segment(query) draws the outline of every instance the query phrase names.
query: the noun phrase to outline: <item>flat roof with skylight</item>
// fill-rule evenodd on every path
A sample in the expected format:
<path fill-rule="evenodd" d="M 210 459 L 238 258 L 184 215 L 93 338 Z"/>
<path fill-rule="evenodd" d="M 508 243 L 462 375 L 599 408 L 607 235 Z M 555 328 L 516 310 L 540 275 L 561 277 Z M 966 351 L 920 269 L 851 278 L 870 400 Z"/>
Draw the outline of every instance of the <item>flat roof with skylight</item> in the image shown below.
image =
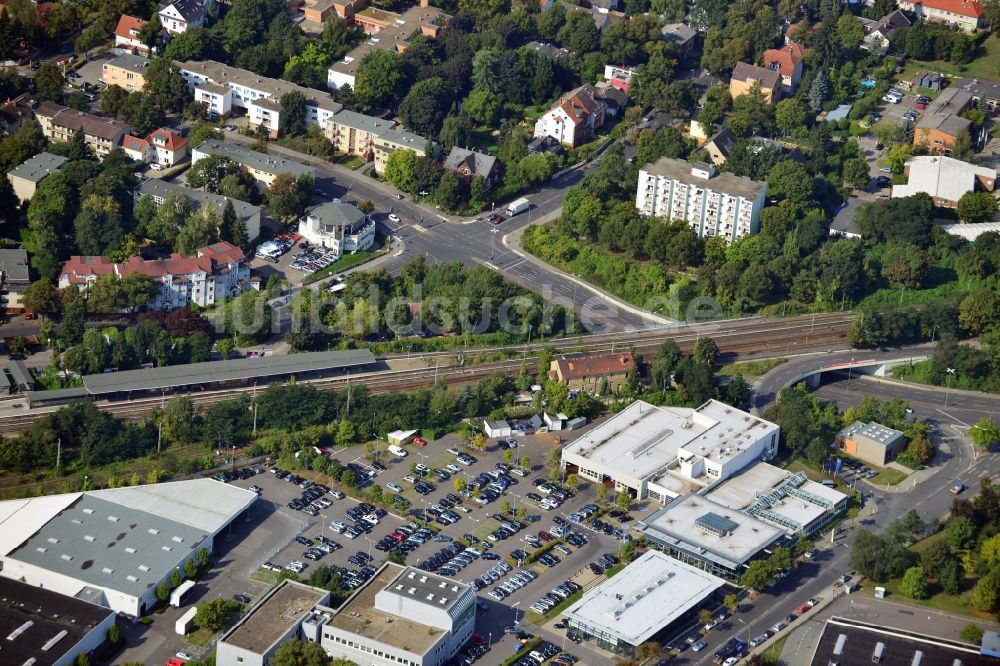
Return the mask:
<path fill-rule="evenodd" d="M 328 602 L 330 595 L 327 591 L 293 582 L 285 579 L 263 598 L 231 629 L 221 639 L 224 643 L 259 654 L 264 654 L 270 647 L 283 638 L 319 605 Z"/>
<path fill-rule="evenodd" d="M 75 662 L 77 654 L 66 655 L 79 645 L 86 635 L 107 621 L 114 613 L 109 609 L 10 579 L 0 577 L 0 635 L 7 637 L 2 647 L 3 663 L 39 666 L 49 666 L 63 661 L 67 656 Z M 106 636 L 93 637 L 98 645 Z"/>
<path fill-rule="evenodd" d="M 726 583 L 723 579 L 650 549 L 616 576 L 589 590 L 562 614 L 572 624 L 581 625 L 589 630 L 613 636 L 621 642 L 636 646 L 646 641 L 696 607 Z"/>
<path fill-rule="evenodd" d="M 715 503 L 702 496 L 688 495 L 671 502 L 639 523 L 637 527 L 643 531 L 647 538 L 661 545 L 672 547 L 690 554 L 699 559 L 710 560 L 728 569 L 735 569 L 749 560 L 783 536 L 783 530 L 740 512 Z"/>

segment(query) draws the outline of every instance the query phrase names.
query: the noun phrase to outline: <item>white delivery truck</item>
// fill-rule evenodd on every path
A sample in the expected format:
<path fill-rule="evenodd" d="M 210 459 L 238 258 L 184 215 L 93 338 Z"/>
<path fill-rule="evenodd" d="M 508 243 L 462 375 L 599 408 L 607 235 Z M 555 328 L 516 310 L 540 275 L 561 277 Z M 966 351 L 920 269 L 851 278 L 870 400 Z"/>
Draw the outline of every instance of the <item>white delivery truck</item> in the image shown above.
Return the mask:
<path fill-rule="evenodd" d="M 406 457 L 408 454 L 406 450 L 399 446 L 394 444 L 388 446 L 388 451 L 394 455 L 400 457 Z"/>
<path fill-rule="evenodd" d="M 508 216 L 512 217 L 526 211 L 530 208 L 530 201 L 526 198 L 519 198 L 519 199 L 512 201 L 508 206 L 506 211 Z"/>

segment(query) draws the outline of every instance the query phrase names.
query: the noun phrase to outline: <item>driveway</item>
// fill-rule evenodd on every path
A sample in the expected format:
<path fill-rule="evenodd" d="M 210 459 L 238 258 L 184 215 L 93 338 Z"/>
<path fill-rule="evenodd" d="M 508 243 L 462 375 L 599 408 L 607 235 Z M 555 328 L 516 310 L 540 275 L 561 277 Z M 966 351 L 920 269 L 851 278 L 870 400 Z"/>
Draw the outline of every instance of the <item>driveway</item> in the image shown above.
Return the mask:
<path fill-rule="evenodd" d="M 72 80 L 75 86 L 82 88 L 84 83 L 89 84 L 93 88 L 101 78 L 104 63 L 108 62 L 115 57 L 113 53 L 102 53 L 95 56 L 76 70 L 80 77 L 79 79 Z"/>

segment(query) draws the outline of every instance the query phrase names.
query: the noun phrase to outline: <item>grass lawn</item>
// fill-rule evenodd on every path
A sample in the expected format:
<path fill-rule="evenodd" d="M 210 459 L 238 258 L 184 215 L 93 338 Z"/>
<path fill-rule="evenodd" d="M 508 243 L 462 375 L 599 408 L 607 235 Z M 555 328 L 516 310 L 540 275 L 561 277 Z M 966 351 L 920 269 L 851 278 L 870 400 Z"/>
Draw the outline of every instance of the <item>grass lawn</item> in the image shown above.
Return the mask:
<path fill-rule="evenodd" d="M 781 358 L 775 359 L 766 359 L 728 364 L 723 366 L 718 369 L 716 374 L 720 375 L 731 376 L 740 374 L 747 378 L 756 379 L 762 376 L 772 369 L 784 363 L 787 359 Z"/>
<path fill-rule="evenodd" d="M 206 646 L 214 634 L 215 633 L 207 629 L 198 629 L 185 637 L 188 643 L 201 647 Z"/>
<path fill-rule="evenodd" d="M 867 595 L 874 596 L 874 588 L 879 585 L 886 588 L 886 597 L 895 602 L 920 607 L 930 608 L 950 613 L 963 615 L 980 620 L 990 620 L 989 615 L 975 610 L 971 605 L 969 601 L 972 586 L 967 584 L 968 590 L 957 596 L 949 595 L 942 592 L 933 583 L 930 587 L 933 596 L 923 600 L 915 600 L 898 593 L 899 579 L 893 579 L 883 584 L 879 584 L 866 580 L 862 584 L 862 592 Z"/>
<path fill-rule="evenodd" d="M 899 78 L 912 80 L 912 75 L 918 70 L 928 70 L 959 77 L 977 77 L 994 79 L 997 75 L 1000 64 L 1000 39 L 995 34 L 991 34 L 978 49 L 979 56 L 966 65 L 955 65 L 951 63 L 942 61 L 910 61 Z M 934 91 L 921 91 L 927 93 L 931 97 L 935 96 Z"/>
<path fill-rule="evenodd" d="M 770 665 L 777 665 L 779 662 L 779 658 L 786 640 L 787 642 L 788 635 L 786 634 L 761 653 L 764 663 Z"/>
<path fill-rule="evenodd" d="M 874 485 L 896 485 L 908 478 L 908 475 L 900 471 L 893 468 L 881 468 L 878 473 L 871 481 Z"/>
<path fill-rule="evenodd" d="M 473 128 L 472 137 L 472 142 L 473 146 L 480 149 L 484 149 L 491 154 L 495 155 L 497 151 L 497 138 L 493 136 L 494 128 L 484 125 Z"/>
<path fill-rule="evenodd" d="M 341 162 L 342 165 L 354 170 L 360 169 L 367 164 L 367 161 L 357 156 L 354 156 L 349 158 L 342 161 Z"/>

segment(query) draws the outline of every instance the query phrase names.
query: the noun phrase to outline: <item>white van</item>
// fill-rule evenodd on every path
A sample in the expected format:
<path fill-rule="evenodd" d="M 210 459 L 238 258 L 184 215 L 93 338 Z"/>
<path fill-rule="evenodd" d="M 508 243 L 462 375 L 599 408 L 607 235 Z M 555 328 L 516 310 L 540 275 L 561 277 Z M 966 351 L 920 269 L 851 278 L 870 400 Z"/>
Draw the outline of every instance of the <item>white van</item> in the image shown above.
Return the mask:
<path fill-rule="evenodd" d="M 396 445 L 388 445 L 388 451 L 394 455 L 400 457 L 406 457 L 409 453 L 404 449 Z"/>

